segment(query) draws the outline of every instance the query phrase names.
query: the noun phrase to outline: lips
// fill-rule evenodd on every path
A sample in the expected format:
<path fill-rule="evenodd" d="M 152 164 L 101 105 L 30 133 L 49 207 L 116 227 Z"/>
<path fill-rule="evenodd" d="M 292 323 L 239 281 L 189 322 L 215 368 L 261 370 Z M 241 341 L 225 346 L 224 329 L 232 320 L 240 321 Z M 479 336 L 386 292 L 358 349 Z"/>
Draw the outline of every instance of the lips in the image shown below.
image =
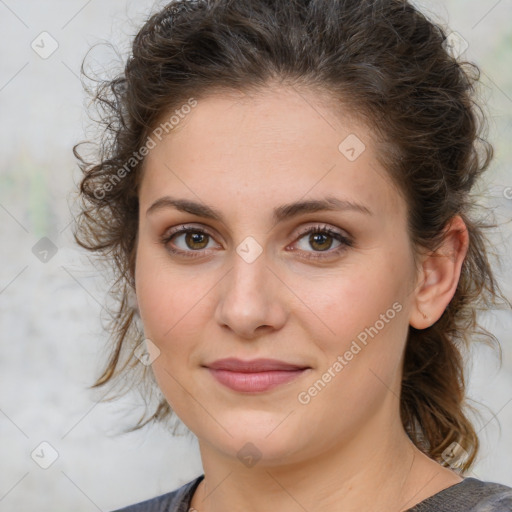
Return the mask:
<path fill-rule="evenodd" d="M 246 361 L 234 358 L 220 359 L 206 366 L 215 370 L 224 370 L 237 372 L 250 373 L 259 372 L 276 371 L 280 370 L 285 371 L 290 371 L 308 368 L 305 366 L 296 365 L 273 359 L 255 359 Z"/>
<path fill-rule="evenodd" d="M 257 359 L 246 361 L 232 358 L 218 360 L 206 366 L 212 375 L 217 381 L 233 390 L 243 392 L 261 392 L 269 390 L 297 378 L 311 367 L 294 364 L 272 359 Z"/>

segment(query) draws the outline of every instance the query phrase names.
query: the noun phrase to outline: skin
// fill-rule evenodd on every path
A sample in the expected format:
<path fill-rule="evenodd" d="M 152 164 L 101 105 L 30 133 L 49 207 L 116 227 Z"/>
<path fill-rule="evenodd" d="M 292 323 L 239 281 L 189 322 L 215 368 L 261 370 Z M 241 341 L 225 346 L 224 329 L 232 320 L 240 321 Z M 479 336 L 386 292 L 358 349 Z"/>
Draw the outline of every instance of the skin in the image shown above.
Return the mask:
<path fill-rule="evenodd" d="M 136 293 L 145 333 L 160 353 L 151 366 L 158 383 L 173 410 L 198 438 L 205 477 L 193 496 L 192 507 L 201 512 L 280 510 L 284 512 L 313 511 L 401 511 L 462 480 L 458 475 L 428 458 L 411 443 L 400 422 L 399 405 L 402 360 L 409 324 L 421 330 L 438 320 L 455 292 L 467 246 L 467 230 L 458 216 L 446 230 L 445 242 L 436 254 L 423 254 L 416 266 L 407 229 L 405 202 L 378 161 L 372 134 L 366 126 L 332 108 L 315 93 L 275 85 L 250 96 L 233 92 L 206 96 L 147 156 L 139 193 L 140 211 L 136 264 Z M 233 391 L 217 382 L 203 365 L 227 356 L 243 359 L 272 358 L 311 367 L 296 379 L 266 392 L 251 394 Z M 296 398 L 318 380 L 365 328 L 372 325 L 397 302 L 401 310 L 305 405 Z M 273 208 L 300 200 L 321 199 L 331 196 L 367 207 L 370 214 L 353 209 L 304 213 L 275 223 L 272 218 Z M 222 222 L 164 206 L 147 210 L 164 196 L 195 201 L 220 211 Z M 349 247 L 331 237 L 316 243 L 300 230 L 320 225 L 333 229 L 352 240 Z M 206 229 L 209 235 L 195 243 L 179 233 L 169 243 L 161 240 L 170 230 L 183 224 Z M 339 143 L 354 133 L 367 147 L 354 162 L 338 150 Z M 249 235 L 262 247 L 262 253 L 250 264 L 235 251 Z M 250 441 L 262 457 L 250 468 L 236 454 Z M 195 253 L 196 259 L 170 253 L 169 247 Z M 307 259 L 311 254 L 325 255 L 324 259 Z"/>

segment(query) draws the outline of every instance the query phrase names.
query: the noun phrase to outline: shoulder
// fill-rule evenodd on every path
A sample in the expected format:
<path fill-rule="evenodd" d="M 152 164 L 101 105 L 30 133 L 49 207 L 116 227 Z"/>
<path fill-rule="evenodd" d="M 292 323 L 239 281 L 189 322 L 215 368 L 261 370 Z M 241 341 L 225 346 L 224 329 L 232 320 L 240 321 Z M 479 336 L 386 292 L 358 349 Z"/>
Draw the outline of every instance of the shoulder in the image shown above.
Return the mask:
<path fill-rule="evenodd" d="M 190 501 L 195 490 L 200 482 L 204 478 L 204 474 L 200 476 L 173 491 L 127 507 L 113 511 L 111 512 L 187 512 L 188 510 Z"/>
<path fill-rule="evenodd" d="M 470 512 L 512 512 L 512 488 L 498 483 L 481 481 L 476 479 L 470 479 L 474 481 L 472 484 L 473 490 L 471 494 L 475 497 L 475 502 Z"/>
<path fill-rule="evenodd" d="M 467 477 L 461 482 L 445 489 L 421 502 L 406 512 L 512 512 L 512 488 L 502 484 L 484 481 L 471 477 Z"/>

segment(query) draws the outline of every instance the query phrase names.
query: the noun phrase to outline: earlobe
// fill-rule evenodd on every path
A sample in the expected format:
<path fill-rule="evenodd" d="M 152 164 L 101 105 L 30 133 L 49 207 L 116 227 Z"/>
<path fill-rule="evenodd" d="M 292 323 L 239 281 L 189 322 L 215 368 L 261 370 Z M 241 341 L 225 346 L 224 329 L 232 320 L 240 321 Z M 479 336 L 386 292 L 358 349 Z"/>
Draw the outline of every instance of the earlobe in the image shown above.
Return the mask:
<path fill-rule="evenodd" d="M 420 273 L 418 280 L 419 285 L 415 291 L 415 302 L 412 307 L 409 322 L 411 326 L 420 329 L 428 328 L 440 318 L 453 297 L 456 291 L 460 276 L 462 265 L 468 249 L 469 239 L 467 227 L 460 216 L 455 216 L 448 224 L 444 230 L 443 240 L 440 246 L 435 250 L 423 257 Z"/>

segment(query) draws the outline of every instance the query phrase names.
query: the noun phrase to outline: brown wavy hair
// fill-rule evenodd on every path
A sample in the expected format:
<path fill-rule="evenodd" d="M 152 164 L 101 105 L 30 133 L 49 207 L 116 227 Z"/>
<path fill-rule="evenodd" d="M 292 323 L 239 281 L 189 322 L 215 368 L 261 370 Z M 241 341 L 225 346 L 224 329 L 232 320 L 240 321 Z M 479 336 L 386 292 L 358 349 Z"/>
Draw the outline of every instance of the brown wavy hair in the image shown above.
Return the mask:
<path fill-rule="evenodd" d="M 460 470 L 471 468 L 480 443 L 467 411 L 475 412 L 465 397 L 464 354 L 472 339 L 498 341 L 477 323 L 477 313 L 505 300 L 493 275 L 484 229 L 492 226 L 475 217 L 476 202 L 470 193 L 493 157 L 493 147 L 484 137 L 486 118 L 476 100 L 480 69 L 473 63 L 459 60 L 447 50 L 448 31 L 404 0 L 176 0 L 149 18 L 135 37 L 124 69 L 112 79 L 96 80 L 93 96 L 103 127 L 90 162 L 74 147 L 83 175 L 79 188 L 80 208 L 74 235 L 79 245 L 97 254 L 114 274 L 108 328 L 112 339 L 107 365 L 92 387 L 128 382 L 143 384 L 152 381 L 152 373 L 133 356 L 134 347 L 143 339 L 130 298 L 133 293 L 138 214 L 138 191 L 144 159 L 133 160 L 134 151 L 144 146 L 162 116 L 193 98 L 201 98 L 216 90 L 245 90 L 263 88 L 275 82 L 327 92 L 335 105 L 348 109 L 374 131 L 378 142 L 380 159 L 407 203 L 410 238 L 417 250 L 435 250 L 442 240 L 443 229 L 456 214 L 461 216 L 469 230 L 469 247 L 455 295 L 439 320 L 426 330 L 410 328 L 405 353 L 401 394 L 401 421 L 413 443 L 434 460 L 444 464 L 442 452 L 456 441 L 469 453 Z M 160 393 L 150 413 L 142 416 L 132 431 L 152 421 L 172 418 L 171 408 Z M 139 381 L 132 375 L 141 370 Z M 145 391 L 154 389 L 154 381 Z"/>

